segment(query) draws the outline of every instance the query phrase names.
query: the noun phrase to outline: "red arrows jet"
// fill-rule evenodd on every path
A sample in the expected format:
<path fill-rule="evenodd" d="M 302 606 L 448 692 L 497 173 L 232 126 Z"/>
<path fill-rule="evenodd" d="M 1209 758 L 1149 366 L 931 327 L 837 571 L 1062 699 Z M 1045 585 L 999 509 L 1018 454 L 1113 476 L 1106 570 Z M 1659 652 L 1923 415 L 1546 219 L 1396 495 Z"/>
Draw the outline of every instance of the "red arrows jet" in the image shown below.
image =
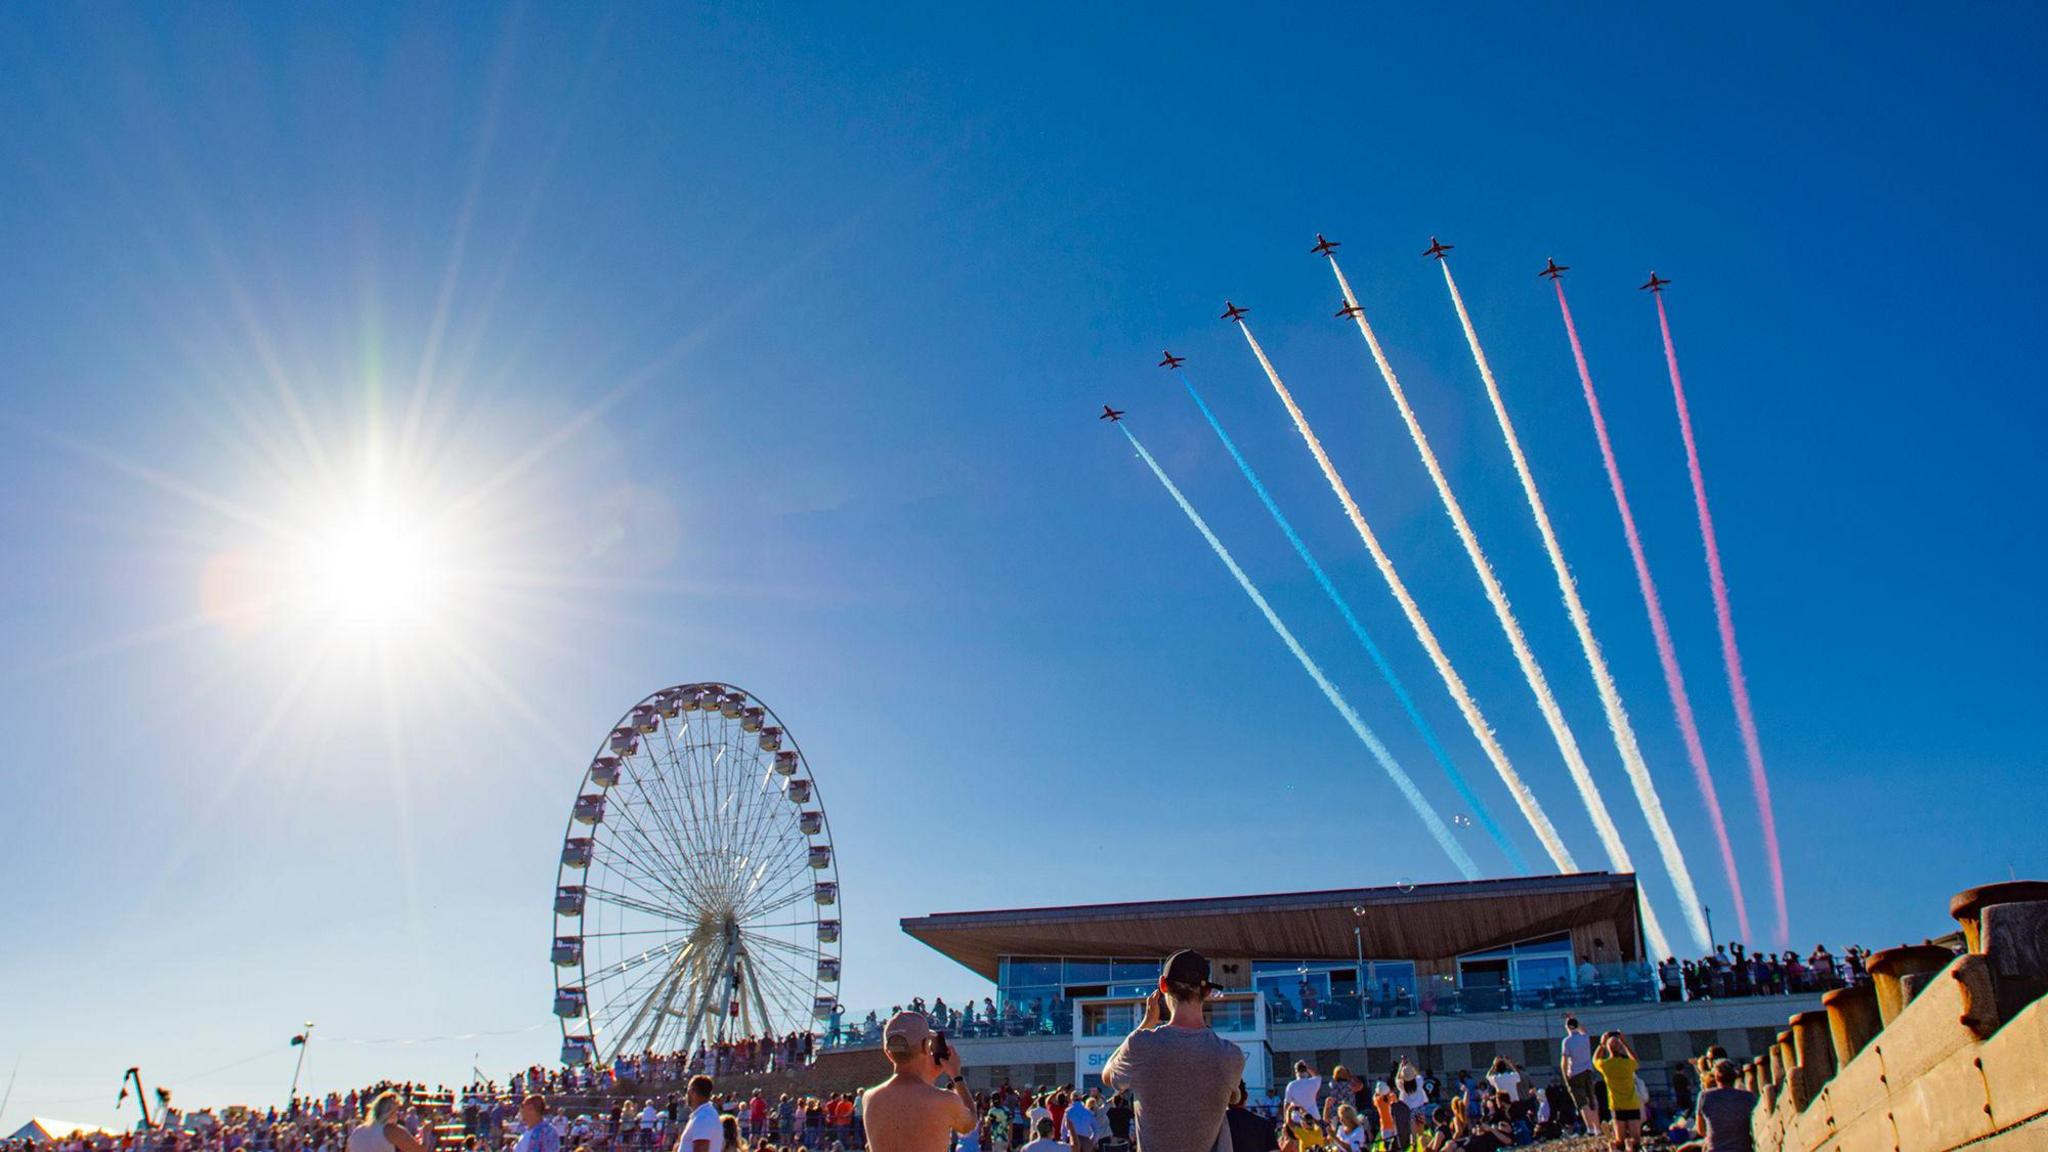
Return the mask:
<path fill-rule="evenodd" d="M 1335 248 L 1341 246 L 1339 242 L 1328 241 L 1321 233 L 1316 233 L 1317 244 L 1311 250 L 1312 255 L 1331 256 Z"/>
<path fill-rule="evenodd" d="M 1225 311 L 1220 318 L 1230 321 L 1239 321 L 1249 311 L 1227 300 Z"/>
<path fill-rule="evenodd" d="M 1176 356 L 1168 351 L 1162 350 L 1163 359 L 1157 364 L 1170 370 L 1176 369 L 1185 361 L 1185 357 Z"/>
<path fill-rule="evenodd" d="M 1547 277 L 1554 281 L 1560 278 L 1563 272 L 1568 271 L 1569 266 L 1560 265 L 1552 258 L 1547 258 L 1547 267 L 1539 273 L 1539 277 Z"/>
<path fill-rule="evenodd" d="M 1113 422 L 1119 422 L 1126 413 L 1122 410 L 1117 410 L 1105 404 L 1102 413 L 1098 418 L 1100 420 L 1107 420 Z"/>
<path fill-rule="evenodd" d="M 1668 279 L 1660 278 L 1653 270 L 1649 279 L 1645 284 L 1639 286 L 1639 290 L 1645 290 L 1654 293 L 1660 293 L 1663 287 L 1672 282 Z"/>
<path fill-rule="evenodd" d="M 1346 317 L 1356 317 L 1362 315 L 1362 307 L 1356 304 L 1347 301 L 1334 316 L 1339 318 Z"/>
<path fill-rule="evenodd" d="M 1444 253 L 1452 249 L 1454 245 L 1442 243 L 1432 234 L 1430 247 L 1422 254 L 1438 260 L 1443 260 Z"/>

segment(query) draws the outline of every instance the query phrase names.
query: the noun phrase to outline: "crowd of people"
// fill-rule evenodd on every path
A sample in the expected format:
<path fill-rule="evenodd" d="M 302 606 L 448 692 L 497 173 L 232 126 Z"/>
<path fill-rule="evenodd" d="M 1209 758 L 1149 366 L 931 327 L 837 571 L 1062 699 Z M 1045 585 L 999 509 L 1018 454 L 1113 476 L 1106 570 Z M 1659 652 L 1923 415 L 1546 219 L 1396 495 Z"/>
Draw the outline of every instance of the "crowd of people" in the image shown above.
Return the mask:
<path fill-rule="evenodd" d="M 1822 992 L 1868 980 L 1866 950 L 1850 945 L 1839 959 L 1824 946 L 1817 946 L 1804 960 L 1793 949 L 1779 953 L 1747 951 L 1741 943 L 1731 943 L 1700 959 L 1680 961 L 1669 956 L 1657 966 L 1662 1001 L 1693 1000 Z"/>
<path fill-rule="evenodd" d="M 1839 957 L 1823 945 L 1802 958 L 1796 951 L 1754 952 L 1733 941 L 1696 960 L 1665 959 L 1655 965 L 1613 963 L 1592 955 L 1580 955 L 1573 976 L 1558 986 L 1533 989 L 1422 988 L 1381 980 L 1363 1010 L 1375 1018 L 1410 1016 L 1425 1012 L 1449 1013 L 1529 1009 L 1560 1009 L 1639 1000 L 1685 1001 L 1823 992 L 1867 980 L 1865 949 L 1851 945 Z M 950 1035 L 963 1038 L 1065 1034 L 1071 1027 L 1071 1000 L 1020 997 L 998 1004 L 993 997 L 965 997 L 957 1008 L 938 996 L 928 1004 L 923 997 L 851 1020 L 842 1007 L 834 1010 L 818 1043 L 827 1047 L 876 1045 L 881 1042 L 883 1020 L 904 1009 L 921 1013 Z M 1355 995 L 1318 995 L 1305 977 L 1298 998 L 1268 995 L 1269 1018 L 1274 1022 L 1357 1019 L 1362 1009 Z"/>
<path fill-rule="evenodd" d="M 597 1066 L 522 1069 L 501 1085 L 484 1079 L 459 1090 L 393 1083 L 294 1099 L 284 1109 L 220 1108 L 187 1115 L 166 1103 L 156 1125 L 126 1134 L 80 1133 L 37 1152 L 848 1152 L 1139 1152 L 1145 1145 L 1208 1149 L 1227 1124 L 1234 1152 L 1487 1152 L 1576 1133 L 1603 1133 L 1614 1152 L 1635 1152 L 1648 1136 L 1710 1152 L 1748 1152 L 1748 1119 L 1756 1097 L 1737 1087 L 1738 1069 L 1716 1048 L 1671 1076 L 1668 1114 L 1656 1115 L 1635 1052 L 1619 1031 L 1594 1037 L 1568 1016 L 1554 1082 L 1545 1084 L 1503 1055 L 1482 1073 L 1437 1077 L 1403 1056 L 1377 1077 L 1337 1066 L 1326 1077 L 1304 1062 L 1281 1091 L 1254 1101 L 1244 1086 L 1243 1049 L 1213 1032 L 1203 1012 L 1214 991 L 1206 958 L 1185 949 L 1168 959 L 1138 1025 L 1103 1065 L 1101 1086 L 968 1089 L 948 1039 L 1010 1018 L 987 998 L 959 1009 L 920 1000 L 854 1027 L 878 1040 L 895 1074 L 870 1090 L 843 1093 L 719 1092 L 717 1076 L 793 1069 L 810 1061 L 818 1037 L 806 1032 L 701 1045 L 689 1056 L 642 1053 Z M 1862 953 L 1751 954 L 1733 945 L 1700 962 L 1664 962 L 1659 978 L 1682 997 L 1712 998 L 1821 990 L 1865 979 Z"/>

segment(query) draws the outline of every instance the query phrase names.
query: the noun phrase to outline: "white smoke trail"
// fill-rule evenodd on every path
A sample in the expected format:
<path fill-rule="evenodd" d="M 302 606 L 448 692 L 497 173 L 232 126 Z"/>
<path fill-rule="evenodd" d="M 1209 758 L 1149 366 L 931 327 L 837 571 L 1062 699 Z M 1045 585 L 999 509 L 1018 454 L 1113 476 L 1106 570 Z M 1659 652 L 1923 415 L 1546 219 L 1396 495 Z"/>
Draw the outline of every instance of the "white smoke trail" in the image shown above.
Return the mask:
<path fill-rule="evenodd" d="M 1494 573 L 1389 362 L 1334 255 L 1329 259 L 1350 313 L 1357 324 L 1483 588 L 1489 602 L 1562 753 L 1614 867 L 1624 872 L 1633 869 L 1606 807 L 1509 604 L 1506 594 Z M 1495 764 L 1518 798 L 1529 790 L 1502 755 Z"/>
<path fill-rule="evenodd" d="M 1126 425 L 1117 424 L 1138 454 L 1190 520 L 1286 646 L 1384 770 L 1464 877 L 1469 880 L 1481 878 L 1479 869 L 1434 808 L 1367 725 L 1316 664 L 1211 529 Z"/>
<path fill-rule="evenodd" d="M 1556 577 L 1569 616 L 1589 666 L 1617 748 L 1660 855 L 1674 883 L 1686 921 L 1701 951 L 1712 948 L 1701 904 L 1688 867 L 1667 818 L 1610 671 L 1591 628 L 1590 621 L 1559 544 L 1495 380 L 1446 259 L 1439 258 L 1443 276 Z M 1602 828 L 1603 840 L 1611 833 L 1613 824 L 1608 820 Z M 1618 835 L 1609 849 L 1611 855 L 1619 845 Z M 1669 955 L 1668 949 L 1657 947 L 1659 955 Z M 1552 723 L 1561 729 L 1562 717 Z M 1582 760 L 1574 771 L 1584 771 Z"/>
<path fill-rule="evenodd" d="M 1506 763 L 1506 755 L 1471 694 L 1356 503 L 1310 424 L 1247 325 L 1240 319 L 1239 327 L 1326 479 L 1471 730 L 1497 766 Z M 1579 871 L 1578 865 L 1545 815 L 1537 831 L 1552 859 L 1562 871 Z"/>

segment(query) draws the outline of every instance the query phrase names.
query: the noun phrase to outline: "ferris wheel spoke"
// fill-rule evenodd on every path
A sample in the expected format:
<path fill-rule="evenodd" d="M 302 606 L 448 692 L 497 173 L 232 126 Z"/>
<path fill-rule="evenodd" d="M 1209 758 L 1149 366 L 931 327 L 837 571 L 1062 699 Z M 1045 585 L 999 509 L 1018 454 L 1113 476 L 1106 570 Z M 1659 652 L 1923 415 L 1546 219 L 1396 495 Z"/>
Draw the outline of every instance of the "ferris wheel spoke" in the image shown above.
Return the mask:
<path fill-rule="evenodd" d="M 587 931 L 582 934 L 582 939 L 586 940 L 651 935 L 674 936 L 673 930 L 664 928 L 638 929 L 591 932 Z"/>
<path fill-rule="evenodd" d="M 791 972 L 785 964 L 780 970 L 774 965 L 760 965 L 760 958 L 750 954 L 749 959 L 754 961 L 753 974 L 758 987 L 775 990 L 777 1002 L 791 1006 L 790 1011 L 798 1011 L 800 1006 L 807 1009 L 810 996 L 809 989 L 815 986 Z"/>
<path fill-rule="evenodd" d="M 781 906 L 775 902 L 792 893 L 802 894 L 813 890 L 813 884 L 800 882 L 809 869 L 807 844 L 799 844 L 794 860 L 783 865 L 769 883 L 758 882 L 749 889 L 742 906 L 747 909 L 750 918 L 773 910 Z M 757 909 L 756 904 L 764 906 Z"/>
<path fill-rule="evenodd" d="M 758 916 L 771 914 L 798 903 L 802 900 L 810 897 L 811 891 L 804 889 L 799 889 L 777 900 L 758 909 L 751 910 L 753 915 Z"/>
<path fill-rule="evenodd" d="M 675 986 L 687 969 L 688 950 L 676 957 L 676 963 L 657 973 L 659 977 L 645 995 L 639 997 L 632 1015 L 620 1033 L 614 1048 L 614 1056 L 627 1049 L 641 1032 L 650 1012 L 656 1011 L 656 1004 L 672 994 Z"/>
<path fill-rule="evenodd" d="M 675 819 L 665 823 L 680 853 L 695 864 L 705 857 L 708 846 L 693 834 L 702 818 L 698 805 L 697 789 L 693 787 L 683 750 L 678 749 L 673 731 L 665 724 L 662 733 L 667 755 L 661 759 L 661 770 L 657 778 Z M 686 803 L 690 810 L 690 820 L 682 820 L 682 811 Z M 679 833 L 678 826 L 692 834 L 688 841 Z M 685 733 L 685 748 L 689 747 L 687 727 Z M 696 881 L 703 884 L 703 876 L 699 874 Z M 680 782 L 676 776 L 684 777 Z"/>
<path fill-rule="evenodd" d="M 592 1024 L 607 1028 L 631 1012 L 642 1003 L 648 991 L 674 971 L 674 965 L 650 967 L 623 981 L 617 988 L 606 989 L 610 998 L 603 1013 L 592 1015 Z M 586 989 L 606 983 L 601 980 L 586 984 Z"/>
<path fill-rule="evenodd" d="M 668 958 L 676 952 L 689 946 L 691 941 L 683 940 L 643 952 L 610 965 L 594 974 L 586 973 L 585 980 L 586 986 L 604 981 L 623 974 L 652 961 Z"/>
<path fill-rule="evenodd" d="M 815 954 L 812 948 L 786 941 L 765 933 L 750 929 L 742 929 L 742 937 L 751 945 L 757 944 L 772 948 L 794 955 L 809 958 Z"/>
<path fill-rule="evenodd" d="M 686 922 L 694 921 L 696 917 L 693 913 L 674 907 L 640 899 L 606 889 L 585 885 L 585 898 L 595 898 L 602 903 L 612 904 L 671 920 Z"/>
<path fill-rule="evenodd" d="M 676 832 L 676 819 L 658 819 L 652 820 L 673 850 L 672 866 L 678 878 L 686 878 L 692 887 L 701 892 L 704 886 L 700 857 Z M 665 796 L 672 808 L 676 803 L 668 769 L 673 759 L 673 742 L 664 725 L 664 741 L 668 743 L 671 755 L 664 758 L 652 747 L 644 748 L 649 762 L 647 777 L 659 786 L 662 797 L 648 796 L 648 804 L 657 818 L 664 814 L 659 800 Z"/>
<path fill-rule="evenodd" d="M 786 808 L 784 813 L 778 814 L 772 806 L 765 806 L 757 815 L 754 829 L 749 839 L 746 850 L 750 855 L 769 845 L 788 845 L 801 835 L 793 813 Z M 785 815 L 787 819 L 777 820 L 778 815 Z"/>
<path fill-rule="evenodd" d="M 701 900 L 692 899 L 694 894 L 703 892 L 701 878 L 696 867 L 679 845 L 675 854 L 664 851 L 656 841 L 655 834 L 647 828 L 631 800 L 627 798 L 620 806 L 626 825 L 630 825 L 642 848 L 652 859 L 663 863 L 668 874 L 660 879 L 661 886 L 681 900 L 701 909 Z M 656 827 L 667 828 L 667 821 L 653 820 Z M 660 816 L 658 808 L 649 815 Z M 673 833 L 667 833 L 673 843 Z"/>
<path fill-rule="evenodd" d="M 600 843 L 593 855 L 593 862 L 604 866 L 609 875 L 616 877 L 641 891 L 658 904 L 665 898 L 672 898 L 701 914 L 703 910 L 689 889 L 679 885 L 669 878 L 653 874 L 639 859 L 611 850 L 610 846 Z"/>

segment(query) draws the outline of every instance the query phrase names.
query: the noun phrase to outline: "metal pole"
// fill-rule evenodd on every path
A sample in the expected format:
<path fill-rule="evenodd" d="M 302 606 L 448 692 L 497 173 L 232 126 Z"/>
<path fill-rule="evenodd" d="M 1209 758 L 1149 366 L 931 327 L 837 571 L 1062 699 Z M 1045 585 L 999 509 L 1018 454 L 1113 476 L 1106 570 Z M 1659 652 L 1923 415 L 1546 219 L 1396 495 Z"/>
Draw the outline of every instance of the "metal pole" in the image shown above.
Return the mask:
<path fill-rule="evenodd" d="M 1354 976 L 1354 982 L 1361 1014 L 1361 1022 L 1365 1019 L 1366 992 L 1362 943 L 1362 925 L 1354 924 L 1354 935 L 1356 950 L 1356 964 Z"/>
<path fill-rule="evenodd" d="M 1716 938 L 1713 933 L 1711 915 L 1711 909 L 1703 904 L 1702 911 L 1706 921 L 1707 933 L 1709 937 L 1709 945 L 1711 948 Z"/>
<path fill-rule="evenodd" d="M 288 1103 L 297 1099 L 297 1091 L 306 1051 L 310 1044 L 310 1034 L 314 1027 L 314 1022 L 306 1021 L 299 1046 L 300 1050 L 296 1064 L 291 1088 L 288 1098 Z"/>

